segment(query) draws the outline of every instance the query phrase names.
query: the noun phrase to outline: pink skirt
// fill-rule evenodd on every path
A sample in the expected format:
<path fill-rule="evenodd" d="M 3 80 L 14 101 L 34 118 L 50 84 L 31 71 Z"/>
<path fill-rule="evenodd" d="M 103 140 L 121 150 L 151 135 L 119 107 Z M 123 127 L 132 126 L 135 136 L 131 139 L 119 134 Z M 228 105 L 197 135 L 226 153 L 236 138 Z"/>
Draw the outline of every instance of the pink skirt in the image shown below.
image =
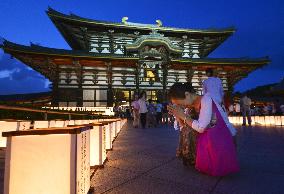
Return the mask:
<path fill-rule="evenodd" d="M 206 129 L 204 133 L 199 133 L 197 139 L 197 145 L 196 162 L 195 166 L 197 170 L 212 176 L 224 176 L 233 173 L 238 172 L 240 169 L 235 145 L 233 141 L 233 138 L 220 113 L 215 104 L 212 100 L 212 109 L 216 114 L 217 118 L 217 122 L 215 126 L 211 128 Z"/>

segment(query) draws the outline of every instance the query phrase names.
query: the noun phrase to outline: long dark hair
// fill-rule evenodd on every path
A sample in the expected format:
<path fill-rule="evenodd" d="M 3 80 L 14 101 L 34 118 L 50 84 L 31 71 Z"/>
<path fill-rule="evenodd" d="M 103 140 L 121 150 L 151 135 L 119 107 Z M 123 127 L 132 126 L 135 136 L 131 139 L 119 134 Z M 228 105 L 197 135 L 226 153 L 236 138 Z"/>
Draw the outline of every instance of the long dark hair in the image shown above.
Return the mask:
<path fill-rule="evenodd" d="M 169 92 L 169 98 L 172 99 L 184 99 L 185 97 L 185 92 L 194 93 L 196 92 L 191 82 L 182 83 L 178 82 L 178 83 L 173 84 L 170 89 Z"/>
<path fill-rule="evenodd" d="M 139 98 L 140 100 L 143 96 L 144 94 L 146 98 L 146 92 L 144 91 L 142 91 L 139 96 Z"/>

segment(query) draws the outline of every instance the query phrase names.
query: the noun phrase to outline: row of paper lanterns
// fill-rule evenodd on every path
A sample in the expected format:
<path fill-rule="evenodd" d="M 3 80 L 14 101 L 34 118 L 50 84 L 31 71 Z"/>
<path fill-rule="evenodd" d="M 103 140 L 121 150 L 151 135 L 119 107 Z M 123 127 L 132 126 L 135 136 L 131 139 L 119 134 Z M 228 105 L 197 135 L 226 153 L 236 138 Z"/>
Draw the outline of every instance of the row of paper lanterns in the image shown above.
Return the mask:
<path fill-rule="evenodd" d="M 66 150 L 62 152 L 70 152 L 78 154 L 81 150 L 81 155 L 74 156 L 68 163 L 68 157 L 66 162 L 60 162 L 64 165 L 57 165 L 58 161 L 53 159 L 54 155 L 54 149 L 48 148 L 56 145 L 51 145 L 43 144 L 44 141 L 53 142 L 55 138 L 62 138 L 62 134 L 38 135 L 32 135 L 9 137 L 8 144 L 6 139 L 7 137 L 3 137 L 1 133 L 0 143 L 1 147 L 6 147 L 4 190 L 4 194 L 13 194 L 24 193 L 35 194 L 39 193 L 40 189 L 45 186 L 46 182 L 49 182 L 49 187 L 44 190 L 55 194 L 64 192 L 82 194 L 87 194 L 90 187 L 90 177 L 88 173 L 88 169 L 94 167 L 103 166 L 107 158 L 107 151 L 113 149 L 113 142 L 127 121 L 126 119 L 102 119 L 100 120 L 69 120 L 64 121 L 60 120 L 42 121 L 34 121 L 32 125 L 30 121 L 0 121 L 0 128 L 1 132 L 17 131 L 27 131 L 46 130 L 54 129 L 54 131 L 75 126 L 86 126 L 88 135 L 84 137 L 89 139 L 86 144 L 87 148 L 82 146 L 78 148 L 78 144 L 82 143 L 79 138 L 79 135 L 75 137 L 73 148 L 64 149 L 61 147 L 66 146 L 62 141 L 58 149 Z M 59 188 L 57 188 L 55 178 L 57 176 L 49 176 L 43 173 L 44 171 L 48 172 L 56 168 L 56 166 L 61 166 L 56 172 L 58 176 L 65 180 L 75 180 L 68 183 L 69 185 L 64 184 Z M 77 165 L 73 169 L 67 168 L 68 172 L 66 171 L 64 163 L 68 164 L 71 162 Z M 88 159 L 87 165 L 81 161 L 80 157 L 83 157 L 85 155 Z M 85 175 L 80 175 L 80 167 L 86 170 Z M 50 165 L 45 166 L 39 163 L 44 163 L 51 160 Z M 26 169 L 17 166 L 23 165 L 29 170 L 25 173 L 19 171 L 26 171 Z M 46 156 L 40 157 L 37 153 L 41 153 L 41 149 Z M 66 135 L 72 139 L 76 136 Z M 27 142 L 31 144 L 28 148 Z M 29 159 L 35 157 L 34 161 Z M 72 187 L 74 183 L 78 186 Z M 56 157 L 61 161 L 63 159 Z M 24 174 L 26 175 L 24 177 L 20 176 Z M 32 161 L 35 163 L 31 165 Z M 70 174 L 71 177 L 66 176 Z M 42 165 L 41 169 L 38 168 Z M 80 181 L 80 176 L 82 177 Z"/>
<path fill-rule="evenodd" d="M 251 124 L 254 125 L 265 125 L 280 126 L 284 126 L 284 116 L 251 116 Z M 243 122 L 243 117 L 241 116 L 231 116 L 230 115 L 229 120 L 232 124 L 242 124 Z M 247 121 L 246 123 L 248 123 Z"/>

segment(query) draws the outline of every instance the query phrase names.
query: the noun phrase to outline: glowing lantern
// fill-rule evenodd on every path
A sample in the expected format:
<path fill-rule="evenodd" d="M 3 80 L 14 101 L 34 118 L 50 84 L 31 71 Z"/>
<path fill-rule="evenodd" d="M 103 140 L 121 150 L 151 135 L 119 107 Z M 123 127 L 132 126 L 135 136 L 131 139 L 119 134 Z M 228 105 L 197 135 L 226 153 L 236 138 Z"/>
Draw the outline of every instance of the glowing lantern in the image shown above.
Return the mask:
<path fill-rule="evenodd" d="M 259 116 L 255 116 L 255 124 L 259 124 Z"/>
<path fill-rule="evenodd" d="M 49 128 L 49 121 L 34 121 L 34 129 L 41 128 Z"/>
<path fill-rule="evenodd" d="M 49 122 L 49 126 L 47 127 L 55 127 L 56 125 L 56 121 L 54 120 L 50 120 Z"/>
<path fill-rule="evenodd" d="M 112 133 L 113 129 L 113 122 L 109 121 L 101 121 L 100 123 L 104 124 L 105 126 L 105 130 L 106 146 L 106 150 L 112 150 L 113 144 L 113 136 L 112 138 L 113 132 Z"/>
<path fill-rule="evenodd" d="M 261 125 L 265 125 L 265 117 L 264 116 L 260 116 L 259 119 L 260 126 Z"/>
<path fill-rule="evenodd" d="M 28 130 L 30 127 L 30 121 L 0 121 L 0 147 L 6 147 L 6 144 L 7 138 L 2 136 L 2 132 L 12 131 L 23 130 Z"/>
<path fill-rule="evenodd" d="M 275 116 L 269 116 L 270 125 L 275 125 Z"/>
<path fill-rule="evenodd" d="M 252 116 L 251 119 L 251 124 L 254 125 L 255 125 L 255 116 Z"/>
<path fill-rule="evenodd" d="M 25 131 L 20 131 L 6 132 L 2 134 L 8 138 L 5 163 L 4 194 L 18 194 L 22 193 L 35 194 L 43 193 L 57 194 L 66 193 L 87 194 L 90 187 L 90 160 L 89 156 L 90 152 L 89 148 L 90 132 L 87 127 L 69 127 L 65 128 L 39 129 Z"/>
<path fill-rule="evenodd" d="M 89 124 L 94 128 L 90 130 L 90 165 L 91 167 L 95 166 L 99 166 L 103 165 L 106 159 L 106 146 L 105 129 L 105 125 L 101 123 L 92 123 L 94 124 Z"/>
<path fill-rule="evenodd" d="M 281 126 L 282 125 L 281 120 L 281 116 L 275 116 L 275 125 L 277 126 Z"/>
<path fill-rule="evenodd" d="M 68 123 L 68 125 L 75 125 L 75 120 L 69 120 Z"/>
<path fill-rule="evenodd" d="M 237 116 L 236 119 L 236 123 L 238 124 L 242 124 L 243 122 L 243 118 L 241 116 Z"/>

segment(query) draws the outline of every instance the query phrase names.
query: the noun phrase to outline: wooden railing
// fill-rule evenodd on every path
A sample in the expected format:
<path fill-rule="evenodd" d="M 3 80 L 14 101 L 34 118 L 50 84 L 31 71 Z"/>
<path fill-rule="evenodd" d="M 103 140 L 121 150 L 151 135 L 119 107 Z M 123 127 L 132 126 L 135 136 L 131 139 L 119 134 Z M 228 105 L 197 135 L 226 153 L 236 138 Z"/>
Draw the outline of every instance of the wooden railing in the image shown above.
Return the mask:
<path fill-rule="evenodd" d="M 68 119 L 70 120 L 74 118 L 81 119 L 90 119 L 95 117 L 97 116 L 90 113 L 77 113 L 73 111 L 68 112 L 70 111 L 55 110 L 39 109 L 24 107 L 12 106 L 4 105 L 0 105 L 0 119 L 27 119 L 31 120 L 42 119 L 47 120 L 51 118 L 54 119 Z"/>

